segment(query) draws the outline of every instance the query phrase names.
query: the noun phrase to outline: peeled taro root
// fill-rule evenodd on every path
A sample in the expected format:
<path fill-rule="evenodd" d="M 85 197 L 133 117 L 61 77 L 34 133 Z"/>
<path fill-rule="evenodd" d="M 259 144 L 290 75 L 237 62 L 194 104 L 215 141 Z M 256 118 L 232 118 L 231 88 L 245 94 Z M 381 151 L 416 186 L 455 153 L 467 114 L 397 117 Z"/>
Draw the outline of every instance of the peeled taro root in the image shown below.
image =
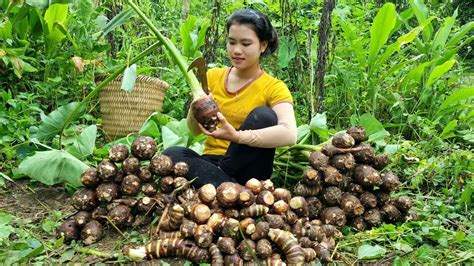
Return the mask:
<path fill-rule="evenodd" d="M 81 239 L 83 240 L 83 244 L 88 245 L 92 244 L 100 240 L 103 236 L 103 227 L 98 221 L 94 220 L 91 221 L 85 225 L 81 232 Z"/>
<path fill-rule="evenodd" d="M 109 160 L 102 160 L 97 167 L 98 174 L 101 179 L 105 181 L 106 181 L 110 180 L 114 178 L 118 171 L 117 165 Z"/>
<path fill-rule="evenodd" d="M 207 96 L 203 96 L 195 101 L 192 106 L 192 111 L 196 120 L 207 130 L 210 132 L 214 131 L 217 127 L 219 121 L 217 117 L 217 112 L 219 112 L 219 109 L 215 101 L 211 97 Z"/>
<path fill-rule="evenodd" d="M 83 171 L 80 178 L 83 185 L 87 187 L 92 188 L 96 187 L 99 182 L 98 172 L 96 168 L 90 167 L 92 168 L 88 168 Z"/>
<path fill-rule="evenodd" d="M 341 132 L 334 135 L 331 142 L 332 144 L 333 145 L 338 148 L 343 148 L 345 149 L 350 148 L 355 145 L 355 141 L 352 136 L 345 132 Z"/>
<path fill-rule="evenodd" d="M 150 165 L 149 165 L 151 172 L 159 176 L 166 176 L 172 174 L 174 170 L 174 165 L 170 157 L 165 155 L 157 155 L 150 160 Z"/>
<path fill-rule="evenodd" d="M 141 160 L 148 160 L 152 158 L 155 154 L 157 151 L 157 147 L 156 143 L 154 139 L 148 136 L 141 136 L 134 140 L 134 141 L 131 146 L 131 153 L 137 158 Z"/>
<path fill-rule="evenodd" d="M 94 209 L 97 204 L 97 200 L 96 193 L 93 191 L 89 189 L 84 188 L 75 192 L 71 199 L 72 200 L 72 204 L 75 209 L 80 210 L 90 211 Z"/>
<path fill-rule="evenodd" d="M 78 239 L 80 231 L 75 221 L 76 220 L 66 220 L 61 224 L 59 228 L 57 228 L 56 234 L 57 238 L 64 236 L 64 242 L 69 242 L 74 239 Z"/>
<path fill-rule="evenodd" d="M 121 162 L 127 158 L 129 154 L 129 151 L 127 146 L 123 144 L 114 144 L 109 151 L 109 159 L 113 162 Z"/>

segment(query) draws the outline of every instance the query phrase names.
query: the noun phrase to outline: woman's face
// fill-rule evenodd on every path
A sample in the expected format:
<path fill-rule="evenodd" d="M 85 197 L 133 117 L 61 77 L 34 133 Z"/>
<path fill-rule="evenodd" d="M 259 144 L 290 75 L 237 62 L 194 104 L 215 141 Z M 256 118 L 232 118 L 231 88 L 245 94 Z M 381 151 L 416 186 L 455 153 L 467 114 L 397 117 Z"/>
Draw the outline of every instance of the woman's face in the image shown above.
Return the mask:
<path fill-rule="evenodd" d="M 250 68 L 259 64 L 259 60 L 261 53 L 265 50 L 267 46 L 267 42 L 261 42 L 253 29 L 247 25 L 243 24 L 235 24 L 230 26 L 229 31 L 228 37 L 227 48 L 228 55 L 231 60 L 233 66 L 240 70 L 244 70 Z"/>

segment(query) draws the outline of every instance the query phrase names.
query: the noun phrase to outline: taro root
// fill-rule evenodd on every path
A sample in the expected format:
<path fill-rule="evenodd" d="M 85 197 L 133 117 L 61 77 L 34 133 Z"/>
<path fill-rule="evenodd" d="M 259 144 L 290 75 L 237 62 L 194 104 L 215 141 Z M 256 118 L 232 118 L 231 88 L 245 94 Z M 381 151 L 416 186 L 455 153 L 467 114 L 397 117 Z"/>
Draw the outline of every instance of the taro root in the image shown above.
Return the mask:
<path fill-rule="evenodd" d="M 273 205 L 274 201 L 275 201 L 272 192 L 271 192 L 267 190 L 263 190 L 257 195 L 256 200 L 256 202 L 257 204 L 261 204 L 269 207 Z"/>
<path fill-rule="evenodd" d="M 79 211 L 79 212 L 75 214 L 73 218 L 77 226 L 82 228 L 85 224 L 91 220 L 92 220 L 92 216 L 90 212 L 86 211 Z"/>
<path fill-rule="evenodd" d="M 385 168 L 390 162 L 390 161 L 387 155 L 385 154 L 379 154 L 375 156 L 373 163 L 374 168 L 378 170 L 381 170 Z"/>
<path fill-rule="evenodd" d="M 114 144 L 109 151 L 109 155 L 108 157 L 112 162 L 116 162 L 118 163 L 123 161 L 128 157 L 129 153 L 128 147 L 123 144 Z"/>
<path fill-rule="evenodd" d="M 367 192 L 365 192 L 360 195 L 360 200 L 362 204 L 364 207 L 369 209 L 374 208 L 377 206 L 377 198 L 373 193 Z"/>
<path fill-rule="evenodd" d="M 152 158 L 155 154 L 157 151 L 157 147 L 156 143 L 153 138 L 152 138 L 148 136 L 141 136 L 136 139 L 133 142 L 131 146 L 131 153 L 137 158 L 141 160 L 148 160 Z"/>
<path fill-rule="evenodd" d="M 216 113 L 220 111 L 215 101 L 211 97 L 207 96 L 203 96 L 194 101 L 192 105 L 192 111 L 194 116 L 198 123 L 200 123 L 204 128 L 210 132 L 213 132 L 217 127 L 219 121 Z"/>
<path fill-rule="evenodd" d="M 96 189 L 96 193 L 97 199 L 101 202 L 110 202 L 117 197 L 119 193 L 117 185 L 114 183 L 101 183 Z"/>
<path fill-rule="evenodd" d="M 259 258 L 264 259 L 269 258 L 272 253 L 272 247 L 270 241 L 266 239 L 259 239 L 256 245 L 256 254 L 257 254 Z"/>
<path fill-rule="evenodd" d="M 219 249 L 216 244 L 211 243 L 208 249 L 211 257 L 211 265 L 214 265 L 219 266 L 224 265 L 224 257 L 222 253 Z"/>
<path fill-rule="evenodd" d="M 206 223 L 211 215 L 211 211 L 207 205 L 203 204 L 195 204 L 192 209 L 191 212 L 191 219 L 197 223 L 198 224 L 202 224 Z"/>
<path fill-rule="evenodd" d="M 206 225 L 199 225 L 196 229 L 195 231 L 194 238 L 196 242 L 196 243 L 199 247 L 206 248 L 212 243 L 213 237 L 212 232 L 208 226 Z"/>
<path fill-rule="evenodd" d="M 273 204 L 272 209 L 273 212 L 278 214 L 282 214 L 287 212 L 289 207 L 288 204 L 289 203 L 284 202 L 286 201 L 281 200 L 277 201 Z"/>
<path fill-rule="evenodd" d="M 202 202 L 208 204 L 214 201 L 216 197 L 217 191 L 214 185 L 212 184 L 206 184 L 201 187 L 198 192 L 198 196 L 201 201 Z"/>
<path fill-rule="evenodd" d="M 367 136 L 366 135 L 365 128 L 362 126 L 354 126 L 346 130 L 346 134 L 347 133 L 354 139 L 355 143 L 356 144 L 360 143 L 366 140 Z"/>
<path fill-rule="evenodd" d="M 283 216 L 286 222 L 291 225 L 295 223 L 298 219 L 298 217 L 295 212 L 294 212 L 290 210 L 288 210 Z"/>
<path fill-rule="evenodd" d="M 355 143 L 355 141 L 352 136 L 345 132 L 341 132 L 334 135 L 331 142 L 335 147 L 340 148 L 347 149 L 352 147 Z"/>
<path fill-rule="evenodd" d="M 386 203 L 381 209 L 384 219 L 390 222 L 400 221 L 402 219 L 402 215 L 400 211 L 394 205 L 390 203 Z"/>
<path fill-rule="evenodd" d="M 83 171 L 80 178 L 83 185 L 89 188 L 93 188 L 96 187 L 99 182 L 98 173 L 97 169 L 90 167 L 92 168 L 88 168 Z"/>
<path fill-rule="evenodd" d="M 112 162 L 109 160 L 102 160 L 97 167 L 98 174 L 101 179 L 105 181 L 112 180 L 110 179 L 114 178 L 118 171 L 118 169 L 116 165 Z"/>
<path fill-rule="evenodd" d="M 138 202 L 138 200 L 134 197 L 129 197 L 127 198 L 123 198 L 115 199 L 114 198 L 113 203 L 118 203 L 112 206 L 115 206 L 113 207 L 120 205 L 120 204 L 125 205 L 131 208 L 135 207 Z"/>
<path fill-rule="evenodd" d="M 166 177 L 162 177 L 159 182 L 160 191 L 164 193 L 169 193 L 173 191 L 174 189 L 174 180 L 172 176 L 164 176 Z"/>
<path fill-rule="evenodd" d="M 323 153 L 319 151 L 315 151 L 310 154 L 309 159 L 310 164 L 315 170 L 319 170 L 322 168 L 327 166 L 329 162 L 329 158 Z"/>
<path fill-rule="evenodd" d="M 195 231 L 198 226 L 195 222 L 187 219 L 184 219 L 183 222 L 180 227 L 180 233 L 183 238 L 190 238 L 194 236 L 195 232 Z M 212 229 L 211 230 L 212 232 Z"/>
<path fill-rule="evenodd" d="M 209 219 L 208 218 L 207 224 L 209 227 L 216 235 L 220 233 L 224 224 L 224 218 L 225 220 L 223 213 L 219 212 L 214 212 Z"/>
<path fill-rule="evenodd" d="M 217 241 L 217 245 L 221 251 L 222 253 L 232 255 L 230 254 L 235 254 L 237 250 L 236 249 L 235 242 L 233 238 L 229 237 L 219 237 Z"/>
<path fill-rule="evenodd" d="M 311 247 L 312 243 L 312 239 L 311 241 L 308 237 L 300 237 L 299 239 L 298 237 L 298 242 L 302 248 L 307 248 Z"/>
<path fill-rule="evenodd" d="M 283 216 L 282 216 L 278 214 L 267 214 L 264 216 L 265 220 L 266 221 L 267 221 L 270 228 L 280 229 L 283 225 L 285 222 Z"/>
<path fill-rule="evenodd" d="M 376 170 L 370 166 L 366 165 L 357 165 L 354 170 L 354 172 L 353 176 L 356 182 L 364 187 L 372 188 L 372 187 L 376 186 L 380 186 L 384 183 L 380 175 L 377 170 Z"/>
<path fill-rule="evenodd" d="M 173 181 L 173 185 L 174 189 L 178 189 L 182 190 L 187 188 L 188 186 L 189 188 L 189 184 L 186 178 L 182 177 L 175 177 Z"/>
<path fill-rule="evenodd" d="M 344 226 L 346 223 L 346 216 L 344 211 L 338 207 L 330 207 L 323 209 L 320 216 L 321 216 L 321 221 L 325 224 L 329 224 L 334 225 L 340 227 Z"/>
<path fill-rule="evenodd" d="M 174 170 L 174 165 L 170 157 L 165 155 L 157 155 L 150 160 L 150 165 L 149 165 L 151 172 L 159 176 L 166 176 L 172 174 Z"/>
<path fill-rule="evenodd" d="M 362 186 L 356 183 L 349 183 L 346 188 L 346 191 L 349 192 L 353 193 L 354 194 L 360 194 L 364 192 L 364 190 Z"/>
<path fill-rule="evenodd" d="M 306 169 L 305 169 L 302 176 L 301 182 L 306 185 L 310 186 L 314 186 L 320 183 L 321 179 L 320 172 L 311 167 L 310 167 Z"/>
<path fill-rule="evenodd" d="M 381 224 L 382 222 L 382 215 L 378 209 L 374 208 L 366 211 L 363 216 L 364 220 L 365 221 L 371 226 L 377 226 Z"/>
<path fill-rule="evenodd" d="M 378 190 L 380 191 L 375 191 L 374 193 L 377 197 L 377 199 L 379 206 L 383 206 L 384 204 L 390 200 L 390 194 L 388 192 L 382 191 Z"/>
<path fill-rule="evenodd" d="M 130 216 L 131 216 L 131 208 L 125 205 L 119 205 L 110 210 L 108 216 L 111 222 L 112 222 L 117 226 L 123 225 L 124 224 L 128 221 Z"/>
<path fill-rule="evenodd" d="M 125 159 L 122 164 L 122 168 L 126 174 L 133 174 L 137 173 L 140 169 L 140 162 L 138 158 L 132 156 Z"/>
<path fill-rule="evenodd" d="M 124 195 L 131 196 L 135 196 L 139 192 L 141 188 L 141 184 L 140 179 L 135 175 L 131 174 L 126 176 L 125 176 L 122 182 L 121 186 L 121 190 Z"/>
<path fill-rule="evenodd" d="M 271 193 L 273 193 L 275 201 L 282 200 L 283 200 L 288 203 L 291 199 L 291 194 L 287 189 L 283 188 L 277 188 Z"/>
<path fill-rule="evenodd" d="M 346 153 L 344 154 L 335 155 L 335 156 L 331 158 L 330 162 L 332 166 L 333 166 L 337 169 L 343 172 L 347 172 L 351 170 L 355 167 L 355 160 L 352 154 L 350 153 Z"/>
<path fill-rule="evenodd" d="M 189 167 L 187 163 L 183 162 L 176 162 L 178 163 L 174 164 L 173 171 L 175 176 L 178 176 L 183 177 L 187 175 L 189 171 Z"/>
<path fill-rule="evenodd" d="M 267 237 L 269 230 L 270 227 L 268 222 L 264 221 L 259 221 L 255 226 L 255 232 L 251 235 L 251 239 L 255 241 L 262 239 Z"/>
<path fill-rule="evenodd" d="M 157 201 L 152 198 L 146 196 L 138 200 L 137 205 L 137 209 L 140 213 L 144 213 L 146 214 L 152 211 Z"/>
<path fill-rule="evenodd" d="M 331 166 L 328 166 L 321 169 L 323 177 L 325 183 L 331 185 L 338 185 L 343 181 L 343 177 L 341 173 L 335 168 Z"/>
<path fill-rule="evenodd" d="M 252 191 L 255 195 L 259 194 L 263 189 L 263 185 L 261 181 L 255 178 L 251 178 L 246 182 L 245 187 Z"/>
<path fill-rule="evenodd" d="M 259 204 L 253 204 L 253 205 L 241 209 L 240 212 L 240 216 L 243 217 L 256 217 L 267 214 L 269 207 Z"/>
<path fill-rule="evenodd" d="M 75 221 L 76 220 L 65 220 L 60 226 L 57 230 L 56 233 L 56 237 L 59 238 L 63 236 L 64 236 L 64 242 L 69 242 L 74 239 L 78 239 L 80 231 Z"/>
<path fill-rule="evenodd" d="M 227 255 L 224 256 L 224 265 L 244 265 L 244 262 L 237 252 L 233 254 Z"/>
<path fill-rule="evenodd" d="M 315 261 L 316 257 L 317 259 L 317 254 L 315 250 L 312 248 L 304 248 L 302 249 L 304 254 L 305 260 L 306 262 L 310 262 Z"/>
<path fill-rule="evenodd" d="M 357 163 L 364 164 L 372 164 L 374 160 L 375 156 L 373 149 L 370 144 L 364 143 L 360 143 L 354 148 L 359 148 L 361 149 L 357 151 L 352 153 Z"/>
<path fill-rule="evenodd" d="M 381 176 L 383 184 L 380 186 L 384 189 L 388 191 L 395 191 L 399 189 L 401 185 L 401 183 L 399 179 L 396 175 L 391 172 L 385 172 L 387 173 L 382 173 Z"/>
<path fill-rule="evenodd" d="M 113 180 L 113 182 L 118 183 L 116 184 L 121 184 L 123 180 L 123 179 L 126 175 L 126 173 L 122 170 L 124 169 L 119 169 L 116 175 Z"/>
<path fill-rule="evenodd" d="M 150 170 L 148 166 L 141 166 L 138 171 L 137 176 L 144 182 L 149 182 L 153 180 L 153 175 Z"/>
<path fill-rule="evenodd" d="M 256 223 L 254 219 L 250 217 L 247 217 L 240 221 L 240 227 L 243 233 L 248 234 L 246 235 L 251 235 L 255 232 L 256 228 Z"/>
<path fill-rule="evenodd" d="M 102 238 L 103 234 L 103 227 L 98 221 L 94 220 L 91 221 L 85 225 L 81 232 L 81 239 L 83 240 L 83 244 L 88 245 L 92 244 L 98 241 Z"/>
<path fill-rule="evenodd" d="M 323 194 L 322 197 L 325 203 L 330 206 L 335 206 L 339 205 L 339 202 L 342 196 L 342 192 L 339 188 L 334 186 L 329 186 L 331 187 L 327 187 L 323 190 Z"/>
<path fill-rule="evenodd" d="M 396 197 L 393 201 L 393 204 L 401 211 L 406 213 L 410 210 L 412 206 L 412 202 L 410 197 L 406 196 L 401 196 L 397 198 Z"/>
<path fill-rule="evenodd" d="M 247 207 L 255 203 L 255 196 L 252 191 L 247 188 L 243 188 L 239 194 L 238 201 L 239 205 L 243 207 Z"/>
<path fill-rule="evenodd" d="M 300 182 L 298 182 L 294 188 L 294 195 L 306 197 L 315 196 L 319 194 L 322 188 L 320 184 L 318 184 L 314 186 L 311 187 L 304 184 Z"/>
<path fill-rule="evenodd" d="M 246 261 L 249 261 L 253 259 L 252 253 L 255 251 L 256 247 L 256 243 L 253 241 L 249 239 L 245 239 L 241 241 L 237 248 L 239 254 L 242 259 Z"/>
<path fill-rule="evenodd" d="M 154 182 L 150 182 L 142 185 L 141 190 L 143 193 L 144 194 L 148 196 L 152 196 L 156 194 L 158 191 L 158 185 Z"/>
<path fill-rule="evenodd" d="M 231 218 L 227 218 L 224 222 L 222 228 L 222 236 L 233 237 L 237 236 L 239 233 L 240 224 L 238 220 Z"/>
<path fill-rule="evenodd" d="M 309 212 L 307 202 L 305 198 L 300 196 L 296 196 L 292 198 L 289 203 L 290 208 L 299 216 L 301 217 L 305 217 L 308 216 Z"/>
<path fill-rule="evenodd" d="M 365 210 L 359 199 L 355 196 L 349 193 L 344 193 L 341 198 L 340 201 L 340 207 L 346 214 L 346 215 L 351 217 L 358 216 L 363 214 Z"/>
<path fill-rule="evenodd" d="M 107 216 L 108 212 L 107 208 L 102 206 L 97 206 L 91 213 L 92 219 L 95 220 L 105 223 L 106 221 L 105 217 Z"/>
<path fill-rule="evenodd" d="M 317 218 L 319 215 L 323 207 L 323 205 L 320 200 L 316 197 L 309 197 L 307 198 L 306 198 L 308 205 L 308 210 L 309 214 L 308 218 L 313 219 Z"/>
<path fill-rule="evenodd" d="M 304 262 L 304 255 L 301 247 L 298 243 L 296 238 L 289 232 L 277 229 L 270 229 L 269 234 L 270 239 L 278 245 L 282 250 L 285 254 L 286 262 L 290 265 L 302 265 Z"/>
<path fill-rule="evenodd" d="M 237 202 L 241 189 L 240 185 L 237 184 L 232 182 L 224 182 L 217 187 L 217 192 L 216 196 L 219 203 L 224 207 L 231 207 Z"/>
<path fill-rule="evenodd" d="M 75 192 L 71 199 L 73 207 L 77 210 L 81 210 L 90 211 L 94 209 L 97 204 L 97 200 L 96 193 L 93 191 L 89 189 L 84 188 Z"/>
<path fill-rule="evenodd" d="M 261 181 L 262 185 L 264 190 L 269 190 L 267 191 L 273 192 L 275 188 L 273 182 L 269 179 Z"/>
<path fill-rule="evenodd" d="M 362 216 L 356 216 L 358 217 L 354 217 L 350 220 L 349 224 L 358 231 L 363 231 L 367 228 L 367 224 Z"/>

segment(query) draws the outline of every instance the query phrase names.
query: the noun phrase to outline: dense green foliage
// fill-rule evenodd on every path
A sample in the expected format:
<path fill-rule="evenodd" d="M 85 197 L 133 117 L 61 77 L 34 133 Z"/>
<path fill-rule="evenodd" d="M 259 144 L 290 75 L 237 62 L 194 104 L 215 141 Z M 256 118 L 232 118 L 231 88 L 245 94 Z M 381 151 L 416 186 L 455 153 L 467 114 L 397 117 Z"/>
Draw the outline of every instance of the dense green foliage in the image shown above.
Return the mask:
<path fill-rule="evenodd" d="M 473 261 L 474 239 L 472 219 L 474 180 L 474 168 L 472 148 L 474 141 L 474 85 L 472 42 L 474 38 L 473 6 L 464 1 L 434 1 L 406 0 L 397 2 L 338 0 L 332 15 L 332 31 L 329 44 L 329 58 L 326 72 L 323 113 L 315 113 L 314 99 L 319 96 L 315 88 L 319 23 L 323 1 L 224 1 L 141 0 L 136 2 L 157 28 L 178 47 L 188 62 L 202 54 L 211 66 L 228 66 L 225 48 L 225 20 L 235 9 L 250 7 L 266 12 L 279 32 L 280 47 L 276 55 L 264 60 L 262 65 L 265 70 L 286 82 L 293 94 L 299 128 L 299 146 L 279 149 L 275 171 L 275 182 L 288 186 L 294 183 L 302 166 L 306 164 L 305 157 L 293 151 L 325 141 L 334 133 L 352 125 L 363 124 L 370 128 L 371 140 L 379 150 L 390 154 L 392 161 L 389 167 L 401 177 L 404 185 L 401 193 L 413 196 L 420 219 L 397 225 L 385 225 L 367 232 L 356 233 L 346 229 L 344 239 L 339 246 L 344 262 L 352 262 L 356 259 L 380 259 L 398 264 L 417 263 L 459 263 Z M 104 157 L 111 144 L 102 133 L 98 96 L 93 97 L 82 106 L 77 105 L 94 92 L 96 77 L 130 65 L 133 58 L 149 48 L 151 52 L 136 63 L 136 73 L 159 77 L 170 84 L 161 113 L 150 116 L 139 133 L 153 136 L 163 148 L 174 145 L 191 146 L 197 150 L 202 149 L 203 136 L 194 138 L 188 133 L 183 120 L 191 97 L 189 87 L 169 51 L 161 46 L 151 48 L 156 38 L 147 26 L 124 1 L 24 1 L 0 0 L 0 181 L 0 185 L 28 176 L 32 179 L 49 185 L 66 183 L 67 188 L 77 188 L 78 174 L 87 164 L 94 165 Z M 47 252 L 56 253 L 62 243 L 42 241 L 38 234 L 50 235 L 62 216 L 58 214 L 41 222 L 41 228 L 25 224 L 21 219 L 0 211 L 0 263 L 42 261 L 66 262 L 74 256 L 75 249 L 69 249 L 61 255 L 36 257 Z M 116 141 L 130 144 L 130 137 Z M 143 240 L 131 236 L 130 242 Z"/>

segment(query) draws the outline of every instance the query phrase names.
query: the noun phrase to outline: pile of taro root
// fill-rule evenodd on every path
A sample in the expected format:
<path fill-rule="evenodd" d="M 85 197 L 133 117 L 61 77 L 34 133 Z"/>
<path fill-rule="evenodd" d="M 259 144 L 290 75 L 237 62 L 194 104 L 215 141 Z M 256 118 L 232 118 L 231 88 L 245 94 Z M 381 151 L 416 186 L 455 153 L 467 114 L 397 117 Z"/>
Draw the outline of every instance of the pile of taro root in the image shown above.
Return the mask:
<path fill-rule="evenodd" d="M 209 183 L 197 190 L 192 187 L 192 183 L 184 178 L 189 168 L 184 162 L 173 163 L 169 157 L 158 154 L 155 141 L 149 137 L 139 137 L 131 144 L 131 155 L 125 145 L 115 144 L 109 152 L 109 159 L 101 161 L 97 167 L 86 169 L 80 178 L 85 187 L 73 194 L 72 203 L 78 212 L 62 224 L 57 235 L 64 235 L 66 240 L 79 239 L 86 245 L 99 241 L 104 233 L 104 226 L 123 230 L 149 224 L 152 241 L 142 247 L 124 247 L 123 252 L 133 260 L 173 257 L 179 257 L 198 263 L 203 262 L 215 265 L 286 265 L 301 265 L 317 261 L 328 262 L 332 260 L 337 237 L 342 237 L 339 229 L 348 222 L 359 230 L 379 225 L 384 221 L 392 222 L 402 220 L 409 212 L 411 201 L 408 197 L 390 198 L 389 193 L 399 188 L 400 182 L 394 174 L 389 172 L 380 172 L 389 162 L 385 155 L 376 155 L 370 145 L 364 143 L 365 133 L 362 127 L 353 127 L 344 133 L 336 134 L 321 151 L 313 152 L 310 156 L 311 167 L 305 170 L 300 181 L 294 188 L 293 193 L 284 188 L 275 188 L 271 181 L 252 178 L 243 186 L 236 183 L 226 182 L 216 187 Z"/>

